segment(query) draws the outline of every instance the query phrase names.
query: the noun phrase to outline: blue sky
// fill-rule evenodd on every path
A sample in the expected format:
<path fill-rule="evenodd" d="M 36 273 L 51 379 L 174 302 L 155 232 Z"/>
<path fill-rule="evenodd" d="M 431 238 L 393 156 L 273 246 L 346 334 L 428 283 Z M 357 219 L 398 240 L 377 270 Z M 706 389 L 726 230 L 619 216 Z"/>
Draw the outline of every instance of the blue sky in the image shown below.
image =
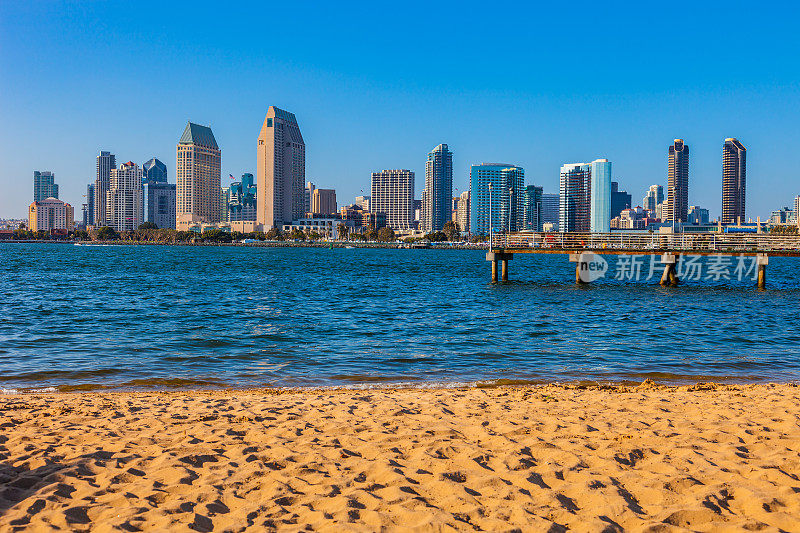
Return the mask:
<path fill-rule="evenodd" d="M 353 3 L 261 2 L 245 7 L 237 3 L 0 1 L 0 217 L 24 217 L 32 196 L 32 171 L 55 171 L 62 198 L 79 208 L 100 149 L 115 152 L 118 163 L 131 160 L 140 164 L 154 155 L 167 164 L 171 183 L 175 178 L 175 146 L 187 120 L 211 126 L 222 151 L 222 177 L 255 171 L 257 136 L 268 105 L 277 105 L 296 114 L 306 143 L 306 175 L 320 187 L 335 187 L 340 206 L 369 188 L 370 172 L 387 168 L 410 168 L 417 173 L 417 197 L 422 193 L 426 153 L 440 142 L 448 143 L 454 152 L 454 193 L 467 189 L 470 164 L 500 160 L 525 167 L 527 182 L 545 186 L 545 192 L 557 192 L 560 165 L 606 157 L 613 162 L 614 178 L 639 202 L 650 183 L 666 184 L 667 147 L 676 136 L 691 146 L 689 204 L 705 206 L 715 218 L 720 210 L 722 144 L 725 137 L 737 137 L 748 149 L 748 216 L 764 216 L 800 195 L 797 159 L 800 140 L 800 34 L 796 28 L 800 7 L 792 2 L 767 5 L 739 2 L 691 4 L 580 2 L 540 6 L 529 3 Z"/>

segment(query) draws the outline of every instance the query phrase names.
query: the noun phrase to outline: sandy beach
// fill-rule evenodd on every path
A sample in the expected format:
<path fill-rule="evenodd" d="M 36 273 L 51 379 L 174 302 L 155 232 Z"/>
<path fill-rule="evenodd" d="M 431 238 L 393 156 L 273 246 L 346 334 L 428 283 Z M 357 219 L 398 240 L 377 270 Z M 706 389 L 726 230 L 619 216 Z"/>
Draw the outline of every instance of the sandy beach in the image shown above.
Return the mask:
<path fill-rule="evenodd" d="M 701 385 L 669 388 L 647 383 L 637 387 L 595 387 L 559 386 L 444 389 L 177 392 L 155 393 L 85 393 L 0 396 L 0 531 L 156 531 L 161 530 L 240 531 L 518 530 L 527 531 L 799 531 L 800 523 L 800 388 L 792 385 Z"/>

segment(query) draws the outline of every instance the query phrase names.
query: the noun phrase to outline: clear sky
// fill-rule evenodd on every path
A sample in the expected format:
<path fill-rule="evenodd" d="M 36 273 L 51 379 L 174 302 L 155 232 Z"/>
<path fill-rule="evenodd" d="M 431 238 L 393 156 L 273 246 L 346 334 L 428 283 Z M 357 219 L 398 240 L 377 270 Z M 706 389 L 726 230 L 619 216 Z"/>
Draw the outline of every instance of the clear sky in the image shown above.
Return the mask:
<path fill-rule="evenodd" d="M 24 217 L 32 196 L 32 171 L 53 170 L 63 199 L 75 205 L 77 219 L 87 183 L 94 179 L 95 157 L 101 149 L 115 152 L 118 164 L 130 160 L 140 164 L 155 155 L 168 166 L 170 183 L 175 181 L 175 146 L 188 120 L 211 126 L 222 151 L 222 177 L 256 171 L 256 139 L 269 104 L 295 113 L 306 143 L 306 176 L 320 187 L 335 187 L 340 206 L 369 190 L 370 172 L 388 168 L 409 168 L 417 173 L 417 198 L 422 194 L 426 153 L 443 141 L 454 151 L 454 195 L 467 188 L 470 164 L 497 160 L 524 166 L 527 182 L 545 186 L 545 192 L 558 192 L 559 166 L 604 157 L 612 161 L 614 176 L 639 204 L 649 184 L 666 184 L 667 149 L 673 138 L 683 138 L 691 148 L 689 203 L 709 208 L 713 218 L 720 213 L 722 141 L 735 136 L 747 147 L 747 215 L 764 217 L 800 194 L 798 163 L 800 140 L 800 6 L 789 2 L 630 3 L 592 2 L 504 3 L 436 2 L 352 3 L 260 2 L 244 7 L 238 2 L 56 2 L 11 0 L 0 2 L 0 217 Z"/>

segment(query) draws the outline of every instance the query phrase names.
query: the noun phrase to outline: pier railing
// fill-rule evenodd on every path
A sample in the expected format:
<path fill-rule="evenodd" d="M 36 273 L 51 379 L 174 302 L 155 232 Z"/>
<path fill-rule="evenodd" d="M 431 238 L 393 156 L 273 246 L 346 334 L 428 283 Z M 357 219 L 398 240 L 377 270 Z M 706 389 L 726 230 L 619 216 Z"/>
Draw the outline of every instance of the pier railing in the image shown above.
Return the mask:
<path fill-rule="evenodd" d="M 631 254 L 674 252 L 708 254 L 719 253 L 723 254 L 740 253 L 748 254 L 767 253 L 777 255 L 800 255 L 800 235 L 793 234 L 745 233 L 677 233 L 671 234 L 651 233 L 593 233 L 519 232 L 507 234 L 496 234 L 492 236 L 491 248 L 516 252 L 553 252 L 586 250 L 600 253 Z"/>

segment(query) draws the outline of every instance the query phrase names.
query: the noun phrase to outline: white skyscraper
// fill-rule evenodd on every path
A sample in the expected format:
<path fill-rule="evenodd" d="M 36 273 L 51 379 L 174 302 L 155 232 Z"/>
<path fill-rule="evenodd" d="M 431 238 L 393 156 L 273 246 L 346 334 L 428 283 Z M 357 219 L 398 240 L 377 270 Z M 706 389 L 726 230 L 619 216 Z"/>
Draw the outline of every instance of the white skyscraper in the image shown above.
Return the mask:
<path fill-rule="evenodd" d="M 387 170 L 371 174 L 371 203 L 372 213 L 385 213 L 387 226 L 395 230 L 407 230 L 413 228 L 414 216 L 414 172 L 404 169 L 400 170 Z"/>
<path fill-rule="evenodd" d="M 143 222 L 143 198 L 142 181 L 143 173 L 141 168 L 132 162 L 128 162 L 110 171 L 109 188 L 106 194 L 106 210 L 108 225 L 118 231 L 132 231 L 138 228 Z"/>

